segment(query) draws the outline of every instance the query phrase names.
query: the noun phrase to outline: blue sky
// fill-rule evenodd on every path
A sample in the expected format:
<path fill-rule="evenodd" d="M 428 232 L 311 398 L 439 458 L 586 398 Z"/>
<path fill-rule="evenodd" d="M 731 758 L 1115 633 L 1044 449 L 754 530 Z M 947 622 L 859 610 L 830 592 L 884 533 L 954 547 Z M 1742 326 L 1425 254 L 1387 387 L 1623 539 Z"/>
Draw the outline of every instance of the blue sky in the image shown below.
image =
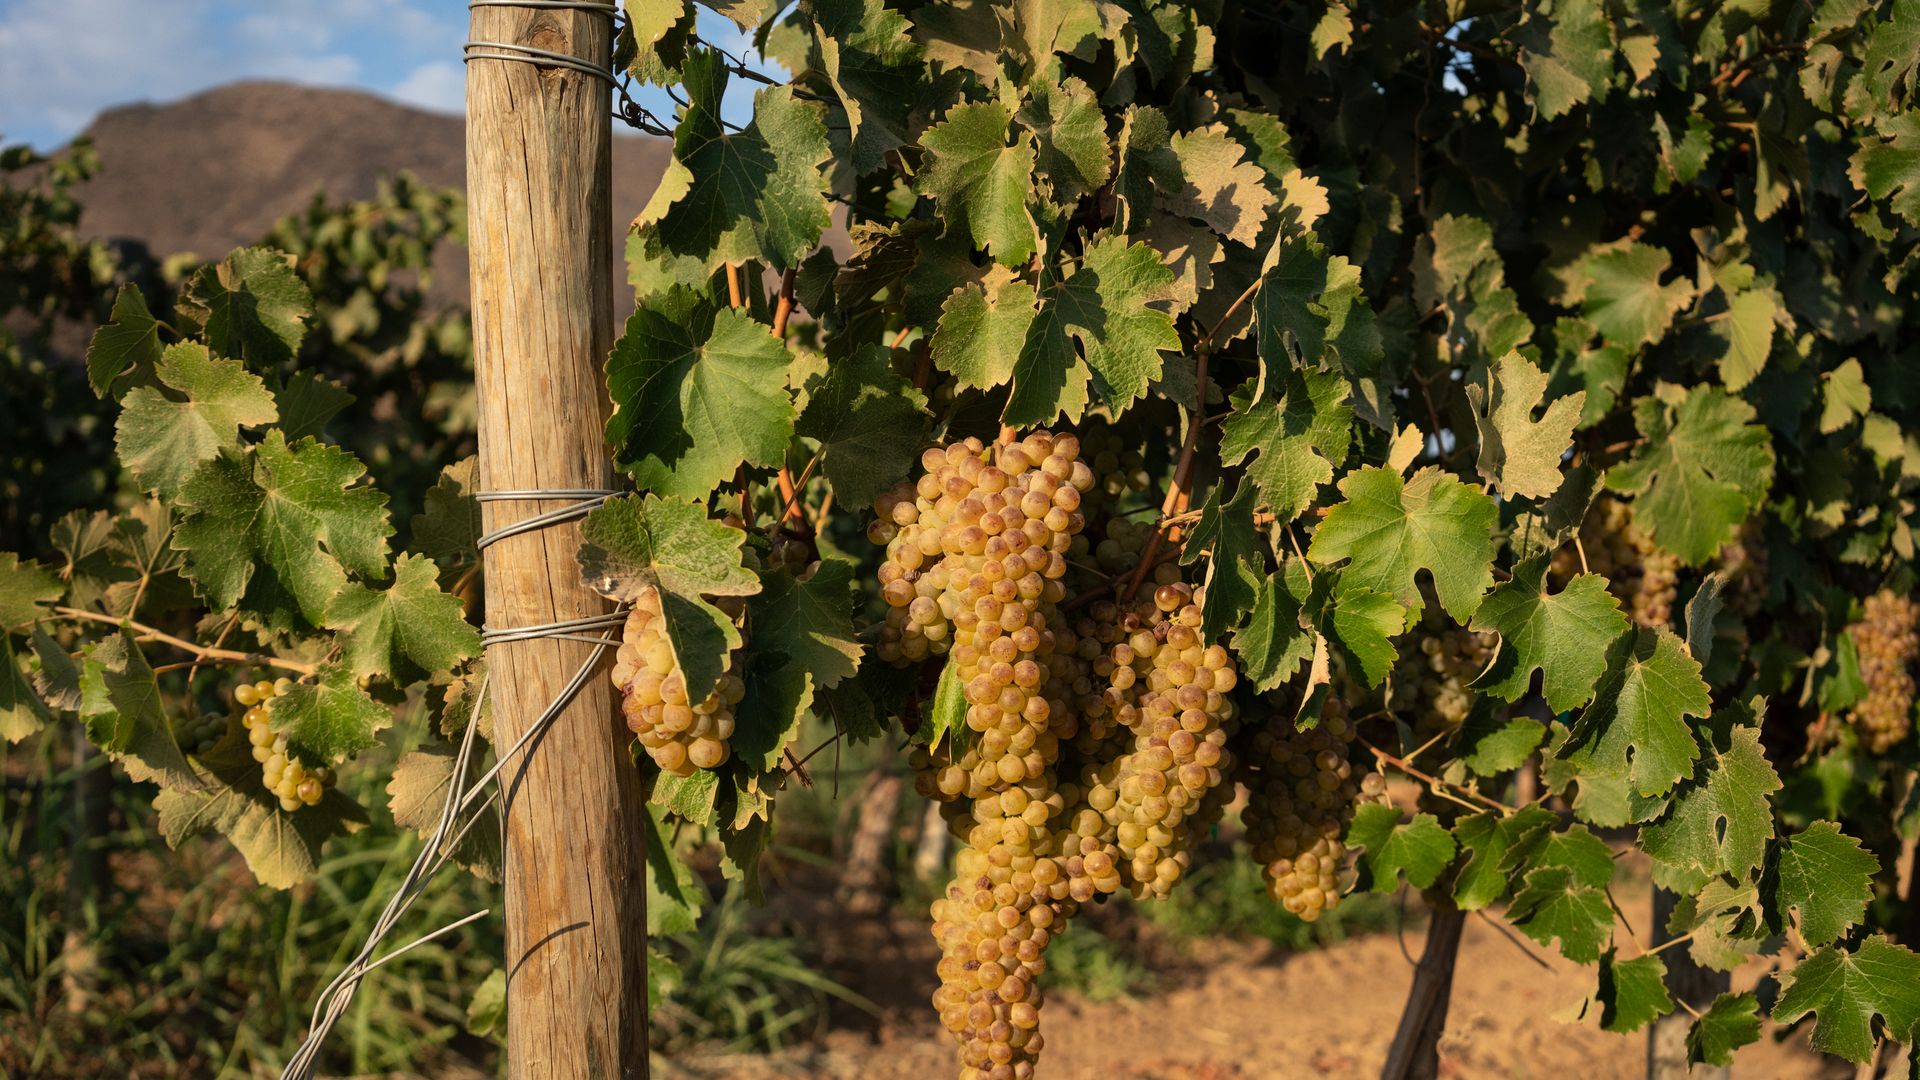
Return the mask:
<path fill-rule="evenodd" d="M 460 48 L 467 36 L 467 8 L 456 0 L 0 0 L 0 142 L 27 142 L 43 150 L 62 145 L 107 107 L 136 101 L 169 102 L 216 85 L 241 79 L 273 79 L 318 85 L 359 87 L 425 109 L 460 112 L 465 92 Z M 701 34 L 740 54 L 750 47 L 733 25 L 702 10 Z M 651 90 L 640 101 L 664 117 L 672 116 L 672 103 Z"/>

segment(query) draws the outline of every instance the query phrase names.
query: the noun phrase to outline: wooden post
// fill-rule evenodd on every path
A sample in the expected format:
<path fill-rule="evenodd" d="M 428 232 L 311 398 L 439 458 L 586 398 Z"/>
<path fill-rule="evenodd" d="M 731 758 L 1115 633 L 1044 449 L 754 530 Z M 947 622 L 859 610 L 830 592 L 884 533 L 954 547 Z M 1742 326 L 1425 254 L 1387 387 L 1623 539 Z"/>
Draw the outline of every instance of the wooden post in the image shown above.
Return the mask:
<path fill-rule="evenodd" d="M 467 71 L 467 170 L 480 485 L 485 490 L 607 488 L 613 479 L 601 433 L 607 410 L 601 369 L 612 339 L 609 89 L 606 83 L 580 71 L 511 60 L 474 59 Z M 545 735 L 531 743 L 505 772 L 505 914 L 509 1076 L 561 1080 L 646 1076 L 644 801 L 604 665 Z M 580 530 L 573 523 L 504 540 L 485 552 L 486 621 L 502 629 L 603 614 L 610 605 L 582 586 L 575 559 Z M 498 746 L 511 746 L 553 700 L 592 651 L 588 644 L 544 639 L 492 647 L 487 656 Z M 471 38 L 567 54 L 604 68 L 610 64 L 611 24 L 606 14 L 573 9 L 485 5 L 471 9 Z M 567 501 L 485 503 L 485 526 L 490 530 Z"/>
<path fill-rule="evenodd" d="M 1466 915 L 1445 897 L 1434 901 L 1425 948 L 1418 964 L 1381 1080 L 1435 1080 L 1439 1075 L 1438 1042 L 1444 1033 L 1456 961 Z"/>

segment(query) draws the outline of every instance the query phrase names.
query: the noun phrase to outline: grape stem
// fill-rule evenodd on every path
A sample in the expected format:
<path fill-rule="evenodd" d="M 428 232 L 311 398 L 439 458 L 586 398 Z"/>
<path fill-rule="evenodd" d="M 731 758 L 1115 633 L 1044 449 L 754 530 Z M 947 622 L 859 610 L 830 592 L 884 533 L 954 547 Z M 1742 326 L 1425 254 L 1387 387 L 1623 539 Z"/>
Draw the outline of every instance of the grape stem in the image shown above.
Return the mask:
<path fill-rule="evenodd" d="M 799 496 L 822 459 L 825 448 L 824 443 L 810 458 L 797 478 L 792 475 L 788 467 L 783 465 L 778 474 L 778 481 L 784 502 L 784 507 L 779 520 L 782 524 L 790 519 L 800 520 L 804 526 L 804 507 Z"/>
<path fill-rule="evenodd" d="M 306 675 L 313 675 L 318 671 L 315 665 L 274 656 L 205 646 L 164 632 L 146 624 L 70 607 L 58 606 L 51 609 L 55 614 L 71 618 L 119 626 L 137 632 L 143 639 L 162 642 L 206 660 L 272 666 Z"/>
<path fill-rule="evenodd" d="M 1488 809 L 1496 810 L 1504 816 L 1512 815 L 1514 808 L 1476 791 L 1451 784 L 1414 766 L 1409 762 L 1363 740 L 1358 741 L 1380 761 L 1426 783 L 1433 793 L 1475 810 Z M 1482 805 L 1477 806 L 1451 792 L 1457 791 Z"/>

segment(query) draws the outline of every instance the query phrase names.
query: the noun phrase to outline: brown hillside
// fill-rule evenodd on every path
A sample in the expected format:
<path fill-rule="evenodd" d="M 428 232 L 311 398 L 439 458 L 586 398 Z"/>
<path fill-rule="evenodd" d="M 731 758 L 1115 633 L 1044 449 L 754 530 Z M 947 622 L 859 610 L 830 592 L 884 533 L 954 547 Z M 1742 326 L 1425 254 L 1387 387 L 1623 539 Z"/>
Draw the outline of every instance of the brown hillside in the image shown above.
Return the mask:
<path fill-rule="evenodd" d="M 302 208 L 317 189 L 336 199 L 371 197 L 380 178 L 405 169 L 433 185 L 462 185 L 464 177 L 464 121 L 459 117 L 421 111 L 359 91 L 240 81 L 168 104 L 132 104 L 104 112 L 87 131 L 99 151 L 103 172 L 82 190 L 87 236 L 140 243 L 158 258 L 185 251 L 214 259 L 234 247 L 259 241 L 278 218 Z M 652 138 L 616 136 L 613 165 L 613 204 L 617 237 L 650 195 L 670 152 L 666 142 Z M 443 298 L 465 299 L 464 250 L 444 253 L 433 291 Z"/>

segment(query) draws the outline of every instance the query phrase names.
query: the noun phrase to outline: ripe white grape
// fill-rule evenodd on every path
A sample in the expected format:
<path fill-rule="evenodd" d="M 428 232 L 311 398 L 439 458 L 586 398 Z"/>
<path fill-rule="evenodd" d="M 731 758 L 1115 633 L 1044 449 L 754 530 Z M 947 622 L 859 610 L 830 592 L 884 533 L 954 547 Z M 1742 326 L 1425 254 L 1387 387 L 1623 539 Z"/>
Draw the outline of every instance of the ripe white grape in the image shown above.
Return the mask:
<path fill-rule="evenodd" d="M 333 781 L 332 770 L 323 767 L 311 768 L 292 755 L 287 737 L 271 730 L 271 710 L 274 702 L 294 686 L 289 678 L 238 686 L 234 692 L 235 702 L 245 708 L 241 723 L 247 734 L 254 759 L 262 764 L 262 781 L 284 811 L 292 812 L 319 802 Z"/>
<path fill-rule="evenodd" d="M 745 685 L 737 671 L 744 646 L 728 655 L 725 668 L 714 684 L 691 693 L 668 638 L 658 590 L 649 589 L 637 600 L 628 615 L 612 673 L 613 682 L 622 695 L 622 713 L 646 753 L 664 770 L 679 776 L 690 776 L 695 770 L 717 768 L 730 758 L 729 740 L 735 729 L 735 707 L 745 695 Z M 739 598 L 721 597 L 714 604 L 738 622 L 745 610 Z"/>
<path fill-rule="evenodd" d="M 1863 746 L 1871 753 L 1885 754 L 1905 740 L 1912 730 L 1912 709 L 1915 696 L 1914 661 L 1920 654 L 1920 606 L 1912 598 L 1883 589 L 1866 599 L 1862 617 L 1848 628 L 1857 652 L 1861 677 L 1868 690 L 1847 715 Z"/>

